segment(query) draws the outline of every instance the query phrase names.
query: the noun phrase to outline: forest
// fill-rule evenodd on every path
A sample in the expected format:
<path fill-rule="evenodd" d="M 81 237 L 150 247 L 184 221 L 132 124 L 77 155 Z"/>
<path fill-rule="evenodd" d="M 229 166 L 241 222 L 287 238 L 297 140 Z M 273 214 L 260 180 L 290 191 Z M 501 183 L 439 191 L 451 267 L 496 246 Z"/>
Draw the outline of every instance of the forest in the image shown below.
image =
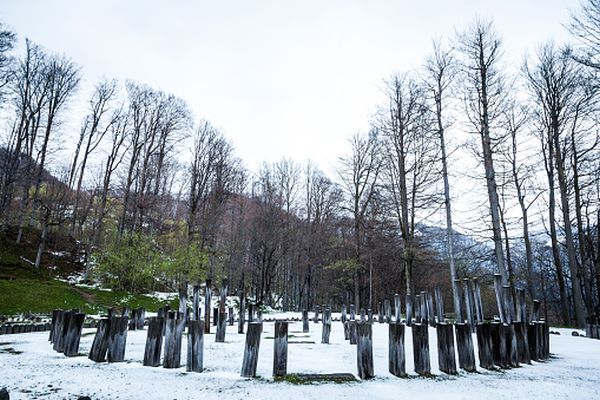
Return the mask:
<path fill-rule="evenodd" d="M 571 43 L 546 42 L 514 69 L 507 68 L 501 34 L 491 21 L 478 19 L 444 40 L 434 41 L 430 54 L 415 70 L 395 72 L 384 78 L 385 102 L 373 105 L 375 111 L 368 132 L 348 133 L 349 151 L 341 155 L 332 150 L 336 173 L 326 173 L 318 164 L 287 159 L 263 163 L 259 171 L 249 171 L 217 121 L 197 120 L 184 99 L 137 81 L 101 80 L 87 100 L 77 98 L 84 71 L 73 59 L 25 39 L 22 47 L 8 20 L 0 24 L 0 236 L 21 244 L 28 232 L 34 232 L 35 259 L 29 260 L 34 268 L 43 268 L 48 243 L 53 237 L 70 238 L 76 243 L 72 256 L 81 265 L 82 280 L 135 293 L 185 290 L 188 286 L 228 278 L 232 293 L 249 297 L 259 305 L 285 310 L 311 309 L 320 304 L 354 303 L 356 308 L 375 309 L 382 300 L 440 287 L 449 305 L 462 277 L 478 277 L 491 315 L 494 311 L 493 276 L 500 273 L 503 284 L 526 289 L 529 300 L 540 299 L 545 317 L 556 324 L 583 327 L 586 321 L 600 318 L 600 74 L 600 0 L 586 0 L 565 27 L 571 34 Z M 478 231 L 462 232 L 455 213 L 457 174 L 478 182 Z M 451 160 L 458 152 L 478 166 L 467 171 Z M 76 116 L 72 111 L 75 101 L 86 101 L 86 114 Z M 76 132 L 65 129 L 67 121 L 75 122 Z"/>

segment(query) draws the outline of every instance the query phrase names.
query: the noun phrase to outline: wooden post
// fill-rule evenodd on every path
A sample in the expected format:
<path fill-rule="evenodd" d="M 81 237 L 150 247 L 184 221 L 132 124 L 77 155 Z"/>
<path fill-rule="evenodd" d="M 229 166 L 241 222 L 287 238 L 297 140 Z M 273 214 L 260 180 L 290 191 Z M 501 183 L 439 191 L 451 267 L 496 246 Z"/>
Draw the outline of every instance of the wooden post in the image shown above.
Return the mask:
<path fill-rule="evenodd" d="M 378 302 L 377 306 L 378 308 L 378 322 L 380 323 L 384 323 L 384 319 L 385 321 L 383 306 L 381 302 Z"/>
<path fill-rule="evenodd" d="M 392 316 L 390 300 L 386 299 L 384 301 L 385 320 L 386 323 L 391 323 L 391 320 Z"/>
<path fill-rule="evenodd" d="M 411 327 L 413 315 L 413 306 L 412 295 L 408 294 L 406 296 L 406 325 Z"/>
<path fill-rule="evenodd" d="M 249 322 L 246 337 L 245 348 L 241 372 L 241 376 L 249 378 L 256 376 L 256 371 L 260 342 L 260 338 L 262 331 L 262 323 L 257 323 Z"/>
<path fill-rule="evenodd" d="M 357 321 L 354 319 L 352 319 L 348 321 L 349 332 L 349 336 L 350 344 L 354 345 L 357 344 Z"/>
<path fill-rule="evenodd" d="M 414 358 L 415 372 L 422 376 L 431 376 L 428 335 L 428 327 L 426 323 L 416 323 L 412 325 L 413 354 Z"/>
<path fill-rule="evenodd" d="M 53 349 L 58 352 L 64 352 L 64 341 L 66 334 L 67 329 L 71 315 L 72 311 L 64 311 L 59 314 L 56 324 L 56 331 L 54 335 Z M 13 328 L 13 333 L 17 333 Z"/>
<path fill-rule="evenodd" d="M 504 311 L 504 305 L 502 287 L 502 279 L 500 274 L 494 274 L 494 287 L 496 298 L 498 313 L 501 323 L 507 323 L 506 317 Z"/>
<path fill-rule="evenodd" d="M 523 289 L 517 289 L 517 291 L 519 302 L 519 306 L 517 312 L 519 313 L 521 322 L 526 323 L 528 322 L 527 315 L 527 306 L 526 301 L 525 290 Z"/>
<path fill-rule="evenodd" d="M 366 320 L 366 315 L 365 310 L 366 309 L 362 308 L 360 310 L 360 320 L 361 322 L 365 322 Z"/>
<path fill-rule="evenodd" d="M 107 318 L 104 318 L 99 320 L 96 333 L 90 351 L 89 355 L 89 359 L 96 362 L 102 362 L 106 361 L 106 356 L 108 348 L 108 340 L 111 320 Z"/>
<path fill-rule="evenodd" d="M 197 284 L 193 286 L 193 310 L 192 315 L 193 313 L 193 319 L 198 321 L 201 319 L 200 304 L 200 285 Z"/>
<path fill-rule="evenodd" d="M 516 322 L 514 325 L 515 331 L 515 335 L 517 343 L 518 359 L 519 363 L 525 363 L 530 364 L 531 362 L 529 351 L 529 347 L 527 335 L 527 322 Z"/>
<path fill-rule="evenodd" d="M 538 345 L 537 343 L 536 326 L 535 322 L 531 322 L 527 324 L 527 333 L 529 349 L 530 359 L 534 361 L 539 361 L 539 355 L 537 349 Z"/>
<path fill-rule="evenodd" d="M 369 323 L 373 324 L 375 321 L 373 313 L 373 311 L 370 307 L 367 311 L 367 319 Z"/>
<path fill-rule="evenodd" d="M 212 311 L 213 312 L 213 316 L 212 321 L 213 326 L 218 326 L 219 310 L 219 308 L 218 307 L 214 307 Z"/>
<path fill-rule="evenodd" d="M 273 377 L 284 377 L 287 373 L 287 363 L 288 341 L 288 321 L 275 321 L 274 330 L 274 346 L 273 369 Z"/>
<path fill-rule="evenodd" d="M 494 360 L 492 348 L 492 334 L 490 324 L 483 323 L 476 326 L 477 337 L 478 347 L 479 363 L 480 367 L 490 370 L 494 370 Z"/>
<path fill-rule="evenodd" d="M 211 308 L 212 294 L 212 283 L 211 279 L 207 279 L 205 283 L 205 291 L 204 314 L 204 325 L 205 333 L 210 333 L 211 319 L 211 314 L 212 306 Z"/>
<path fill-rule="evenodd" d="M 186 371 L 191 372 L 203 372 L 203 358 L 204 336 L 204 321 L 194 320 L 190 320 L 188 324 L 187 347 Z"/>
<path fill-rule="evenodd" d="M 238 334 L 242 334 L 244 333 L 245 313 L 246 312 L 245 307 L 245 295 L 243 292 L 240 298 L 240 305 L 238 313 Z"/>
<path fill-rule="evenodd" d="M 161 356 L 163 337 L 162 333 L 165 322 L 164 317 L 153 317 L 149 319 L 147 335 L 144 354 L 143 365 L 145 366 L 158 367 L 161 363 Z"/>
<path fill-rule="evenodd" d="M 350 318 L 351 320 L 355 320 L 356 318 L 356 313 L 355 306 L 354 304 L 350 304 L 349 308 Z"/>
<path fill-rule="evenodd" d="M 181 352 L 181 344 L 183 333 L 185 326 L 185 320 L 182 315 L 179 319 L 177 314 L 173 312 L 169 312 L 168 318 L 166 322 L 166 330 L 164 342 L 164 353 L 163 368 L 180 368 Z"/>
<path fill-rule="evenodd" d="M 57 319 L 58 317 L 58 315 L 61 310 L 60 310 L 56 309 L 58 310 L 53 310 L 49 335 L 49 340 L 52 344 L 53 342 L 53 337 Z"/>
<path fill-rule="evenodd" d="M 125 353 L 128 322 L 128 316 L 115 316 L 111 318 L 108 338 L 107 361 L 110 362 L 123 362 Z"/>
<path fill-rule="evenodd" d="M 506 338 L 507 338 L 506 329 L 507 325 L 502 323 L 492 323 L 490 324 L 492 331 L 492 348 L 494 361 L 495 365 L 496 365 L 503 369 L 508 369 L 509 367 L 508 357 L 509 353 Z"/>
<path fill-rule="evenodd" d="M 420 312 L 421 322 L 425 324 L 429 324 L 429 312 L 428 307 L 427 294 L 425 291 L 421 291 L 420 298 Z"/>
<path fill-rule="evenodd" d="M 309 331 L 308 310 L 303 310 L 302 315 L 303 329 L 303 333 L 308 333 Z"/>
<path fill-rule="evenodd" d="M 228 311 L 227 316 L 228 314 L 228 324 L 229 326 L 233 326 L 234 324 L 234 308 L 232 307 L 228 307 Z"/>
<path fill-rule="evenodd" d="M 464 317 L 462 311 L 462 305 L 463 303 L 462 298 L 461 287 L 461 283 L 460 279 L 454 279 L 454 284 L 455 290 L 453 294 L 454 299 L 454 306 L 455 322 L 461 324 L 465 322 Z"/>
<path fill-rule="evenodd" d="M 480 286 L 478 278 L 472 278 L 474 294 L 475 319 L 477 324 L 484 322 L 483 303 L 482 302 Z"/>
<path fill-rule="evenodd" d="M 407 376 L 405 368 L 405 349 L 404 345 L 405 325 L 399 322 L 389 324 L 389 350 L 388 354 L 389 366 L 389 372 L 393 375 L 399 377 L 405 377 Z"/>
<path fill-rule="evenodd" d="M 132 309 L 130 315 L 131 313 L 131 317 L 129 321 L 129 325 L 128 329 L 131 330 L 136 330 L 137 328 L 137 309 Z"/>
<path fill-rule="evenodd" d="M 433 304 L 433 300 L 431 294 L 428 292 L 425 293 L 428 322 L 431 327 L 435 327 L 436 326 L 435 315 L 435 310 Z"/>
<path fill-rule="evenodd" d="M 357 365 L 359 377 L 364 380 L 369 379 L 374 377 L 373 355 L 372 334 L 372 325 L 368 323 L 362 322 L 356 324 L 357 340 Z"/>
<path fill-rule="evenodd" d="M 396 323 L 400 323 L 401 321 L 401 302 L 400 295 L 398 294 L 394 294 L 394 303 L 395 317 L 395 321 Z"/>
<path fill-rule="evenodd" d="M 476 365 L 472 335 L 472 329 L 468 324 L 462 323 L 456 323 L 455 325 L 457 348 L 458 348 L 459 364 L 460 368 L 468 372 L 476 372 Z"/>
<path fill-rule="evenodd" d="M 464 285 L 463 289 L 465 310 L 466 312 L 466 319 L 468 324 L 474 329 L 475 325 L 473 309 L 473 301 L 471 285 L 469 279 L 465 278 L 463 280 Z"/>
<path fill-rule="evenodd" d="M 439 323 L 443 323 L 445 322 L 444 311 L 444 305 L 442 296 L 441 291 L 439 287 L 436 287 L 434 291 L 435 299 L 435 305 L 437 321 Z"/>
<path fill-rule="evenodd" d="M 316 325 L 318 323 L 319 319 L 319 314 L 320 314 L 319 310 L 319 306 L 317 305 L 315 305 L 315 309 L 313 321 Z"/>
<path fill-rule="evenodd" d="M 86 315 L 82 313 L 75 313 L 70 319 L 68 327 L 64 349 L 64 355 L 68 357 L 72 357 L 78 354 L 81 335 L 84 321 Z"/>
<path fill-rule="evenodd" d="M 439 369 L 447 374 L 457 374 L 454 344 L 454 335 L 452 325 L 442 322 L 437 324 L 436 328 L 437 332 L 437 341 L 438 353 Z"/>
<path fill-rule="evenodd" d="M 349 340 L 350 336 L 349 337 L 349 332 L 348 319 L 346 311 L 346 305 L 344 304 L 342 305 L 341 316 L 341 320 L 343 324 L 344 334 L 344 338 L 345 340 Z"/>
<path fill-rule="evenodd" d="M 329 309 L 324 309 L 323 314 L 323 320 L 322 337 L 322 341 L 321 343 L 325 344 L 329 344 L 329 341 L 331 329 L 331 310 Z"/>
<path fill-rule="evenodd" d="M 62 335 L 62 329 L 64 316 L 67 311 L 61 310 L 56 310 L 56 319 L 53 314 L 52 329 L 51 335 L 52 339 L 53 348 L 56 352 L 57 348 L 59 339 Z"/>
<path fill-rule="evenodd" d="M 514 314 L 515 314 L 514 309 L 514 303 L 512 299 L 512 291 L 510 286 L 507 285 L 502 287 L 503 310 L 507 324 L 513 323 L 515 319 Z"/>
<path fill-rule="evenodd" d="M 228 291 L 228 279 L 224 278 L 220 292 L 220 298 L 218 310 L 217 329 L 215 337 L 215 342 L 224 342 L 225 340 L 227 320 L 225 311 L 226 307 L 226 299 Z"/>
<path fill-rule="evenodd" d="M 508 362 L 511 367 L 520 367 L 519 360 L 519 353 L 515 327 L 513 323 L 505 327 L 506 341 L 508 349 Z"/>

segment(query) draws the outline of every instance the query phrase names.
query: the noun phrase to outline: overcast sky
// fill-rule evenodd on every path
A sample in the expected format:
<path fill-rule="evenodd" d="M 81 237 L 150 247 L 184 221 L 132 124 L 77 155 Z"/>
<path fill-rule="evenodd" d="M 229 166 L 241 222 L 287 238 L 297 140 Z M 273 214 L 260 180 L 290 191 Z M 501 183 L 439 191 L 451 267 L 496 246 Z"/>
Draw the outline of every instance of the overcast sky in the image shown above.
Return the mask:
<path fill-rule="evenodd" d="M 17 31 L 21 42 L 27 37 L 51 50 L 65 53 L 83 67 L 84 81 L 78 97 L 82 103 L 86 100 L 94 83 L 102 77 L 137 80 L 184 98 L 190 105 L 197 119 L 204 118 L 223 129 L 248 167 L 255 170 L 261 161 L 273 161 L 285 156 L 301 161 L 309 158 L 331 172 L 338 156 L 347 150 L 347 138 L 355 132 L 367 130 L 369 120 L 381 98 L 382 81 L 391 74 L 419 66 L 430 49 L 433 38 L 450 37 L 470 24 L 476 17 L 493 18 L 497 30 L 502 34 L 507 65 L 519 65 L 524 53 L 551 37 L 560 42 L 568 38 L 562 24 L 568 22 L 570 10 L 578 5 L 575 0 L 550 0 L 324 1 L 249 1 L 140 1 L 112 0 L 93 1 L 1 0 L 0 19 Z"/>

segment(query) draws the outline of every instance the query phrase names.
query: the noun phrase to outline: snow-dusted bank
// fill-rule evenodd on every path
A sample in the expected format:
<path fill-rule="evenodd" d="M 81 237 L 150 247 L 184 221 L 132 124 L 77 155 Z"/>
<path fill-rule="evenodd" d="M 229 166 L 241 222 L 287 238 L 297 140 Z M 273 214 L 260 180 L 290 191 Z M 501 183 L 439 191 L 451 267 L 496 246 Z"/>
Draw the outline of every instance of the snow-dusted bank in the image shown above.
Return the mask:
<path fill-rule="evenodd" d="M 540 399 L 600 399 L 600 341 L 570 335 L 572 330 L 558 329 L 561 335 L 551 335 L 552 358 L 546 362 L 537 362 L 510 370 L 488 371 L 478 368 L 478 373 L 460 372 L 458 376 L 449 376 L 441 373 L 437 362 L 436 331 L 430 327 L 429 334 L 433 378 L 418 378 L 414 373 L 411 330 L 406 330 L 406 371 L 410 374 L 408 379 L 397 378 L 388 372 L 388 324 L 374 323 L 373 330 L 374 379 L 355 383 L 297 385 L 286 382 L 275 382 L 271 377 L 273 369 L 274 323 L 265 321 L 259 351 L 257 373 L 263 379 L 245 379 L 240 377 L 245 335 L 237 333 L 236 327 L 228 326 L 225 343 L 216 343 L 213 333 L 204 336 L 204 373 L 186 372 L 185 364 L 176 369 L 144 367 L 142 363 L 147 331 L 128 331 L 125 363 L 95 363 L 87 358 L 96 329 L 85 329 L 80 345 L 81 356 L 68 358 L 54 351 L 48 341 L 48 331 L 2 336 L 0 343 L 0 386 L 8 387 L 12 399 L 66 399 L 89 396 L 93 399 L 242 399 L 253 398 L 265 400 L 286 398 L 309 399 L 368 398 L 372 399 L 397 398 L 460 399 L 483 398 L 487 400 L 513 398 Z M 309 333 L 302 333 L 302 322 L 293 322 L 289 324 L 288 373 L 357 373 L 356 347 L 344 339 L 343 325 L 333 321 L 329 344 L 321 344 L 322 324 L 311 323 Z M 187 341 L 183 340 L 182 354 L 186 354 Z"/>

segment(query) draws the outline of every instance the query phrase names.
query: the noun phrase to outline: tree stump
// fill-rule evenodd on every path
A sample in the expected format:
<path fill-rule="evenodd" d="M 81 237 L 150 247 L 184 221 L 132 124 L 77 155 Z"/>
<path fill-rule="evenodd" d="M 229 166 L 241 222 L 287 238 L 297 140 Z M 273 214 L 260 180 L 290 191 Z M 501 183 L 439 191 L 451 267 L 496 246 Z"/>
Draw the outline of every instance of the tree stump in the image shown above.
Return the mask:
<path fill-rule="evenodd" d="M 203 372 L 203 354 L 204 332 L 204 321 L 196 320 L 190 320 L 188 324 L 187 349 L 186 371 L 191 372 Z"/>
<path fill-rule="evenodd" d="M 256 370 L 257 366 L 260 342 L 260 338 L 262 331 L 262 323 L 248 323 L 248 327 L 246 336 L 245 347 L 241 372 L 241 376 L 249 378 L 256 376 Z"/>
<path fill-rule="evenodd" d="M 425 323 L 414 323 L 411 328 L 412 328 L 413 351 L 414 359 L 415 371 L 418 375 L 427 376 L 431 375 L 429 348 L 428 335 L 428 325 Z"/>
<path fill-rule="evenodd" d="M 123 362 L 125 353 L 127 333 L 128 323 L 128 316 L 112 316 L 110 323 L 108 339 L 107 360 L 109 362 Z"/>
<path fill-rule="evenodd" d="M 144 355 L 143 364 L 145 366 L 157 367 L 161 365 L 161 356 L 163 337 L 162 333 L 165 322 L 163 317 L 151 317 L 149 321 L 147 336 Z"/>
<path fill-rule="evenodd" d="M 355 323 L 357 335 L 357 364 L 359 377 L 364 380 L 369 379 L 374 377 L 373 355 L 372 332 L 372 325 L 364 322 Z"/>
<path fill-rule="evenodd" d="M 437 334 L 437 343 L 438 353 L 439 369 L 444 373 L 453 375 L 457 373 L 454 344 L 454 333 L 451 325 L 442 322 L 437 324 L 436 328 Z"/>
<path fill-rule="evenodd" d="M 273 369 L 273 377 L 284 377 L 287 373 L 287 363 L 288 341 L 288 321 L 275 321 L 274 330 L 274 346 Z"/>
<path fill-rule="evenodd" d="M 472 337 L 471 328 L 468 324 L 460 323 L 456 323 L 455 325 L 457 348 L 458 348 L 459 364 L 460 368 L 468 372 L 476 372 L 476 365 L 473 342 Z"/>
<path fill-rule="evenodd" d="M 407 376 L 405 368 L 405 346 L 404 342 L 405 328 L 404 324 L 397 322 L 395 323 L 389 324 L 389 349 L 388 353 L 389 367 L 389 372 L 393 375 L 399 377 L 405 377 Z"/>

